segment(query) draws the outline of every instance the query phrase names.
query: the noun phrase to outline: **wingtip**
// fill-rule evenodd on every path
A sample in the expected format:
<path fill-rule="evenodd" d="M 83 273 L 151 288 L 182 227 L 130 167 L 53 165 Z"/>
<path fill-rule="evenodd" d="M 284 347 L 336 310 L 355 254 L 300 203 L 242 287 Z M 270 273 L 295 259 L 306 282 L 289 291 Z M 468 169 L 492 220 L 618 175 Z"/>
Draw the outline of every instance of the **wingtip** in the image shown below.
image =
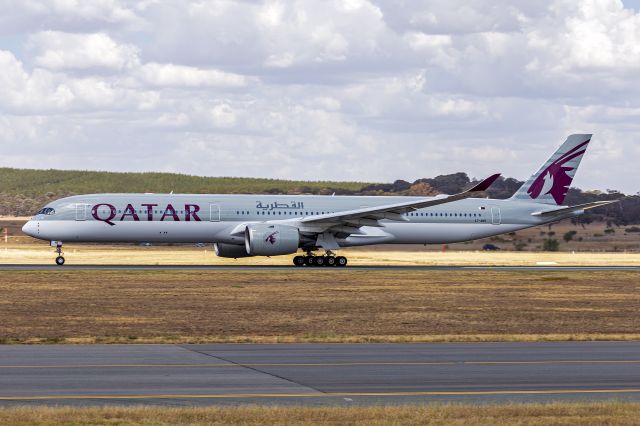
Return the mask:
<path fill-rule="evenodd" d="M 467 191 L 468 192 L 479 192 L 484 191 L 490 187 L 501 175 L 501 173 L 496 173 L 483 180 Z"/>

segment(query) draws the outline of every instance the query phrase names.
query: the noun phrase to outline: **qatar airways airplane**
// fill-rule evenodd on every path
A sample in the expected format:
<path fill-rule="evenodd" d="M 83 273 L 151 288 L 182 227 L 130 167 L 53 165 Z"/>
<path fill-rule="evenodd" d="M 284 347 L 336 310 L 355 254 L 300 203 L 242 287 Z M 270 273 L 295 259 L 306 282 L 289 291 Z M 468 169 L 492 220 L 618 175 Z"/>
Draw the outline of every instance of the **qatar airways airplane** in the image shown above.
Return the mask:
<path fill-rule="evenodd" d="M 62 251 L 63 243 L 88 242 L 213 243 L 217 256 L 230 258 L 287 255 L 302 251 L 307 254 L 295 256 L 292 263 L 297 266 L 346 266 L 347 258 L 333 254 L 339 248 L 380 244 L 442 244 L 478 239 L 549 223 L 582 214 L 586 210 L 616 201 L 602 201 L 570 206 L 563 205 L 566 194 L 591 138 L 591 134 L 572 134 L 527 182 L 509 199 L 473 198 L 489 187 L 500 176 L 496 173 L 460 194 L 429 197 L 353 196 L 178 194 L 95 194 L 66 197 L 47 204 L 22 228 L 25 233 L 36 238 L 49 241 L 56 247 L 56 264 L 63 265 L 65 261 Z M 313 255 L 316 250 L 324 250 L 324 255 Z"/>

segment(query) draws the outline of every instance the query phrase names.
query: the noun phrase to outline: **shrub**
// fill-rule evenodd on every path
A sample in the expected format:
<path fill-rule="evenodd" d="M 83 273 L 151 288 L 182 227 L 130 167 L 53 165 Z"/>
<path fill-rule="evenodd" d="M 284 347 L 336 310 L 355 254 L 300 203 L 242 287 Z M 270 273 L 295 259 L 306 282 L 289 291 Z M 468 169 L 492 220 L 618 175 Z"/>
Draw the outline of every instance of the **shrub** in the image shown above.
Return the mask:
<path fill-rule="evenodd" d="M 515 242 L 514 243 L 514 247 L 516 251 L 522 251 L 527 245 L 528 244 L 522 241 L 517 241 Z"/>
<path fill-rule="evenodd" d="M 564 241 L 567 242 L 571 241 L 573 238 L 577 233 L 577 231 L 573 230 L 566 232 L 563 236 Z"/>
<path fill-rule="evenodd" d="M 554 251 L 554 252 L 559 250 L 559 243 L 556 239 L 552 239 L 548 238 L 543 241 L 543 250 L 546 251 Z"/>

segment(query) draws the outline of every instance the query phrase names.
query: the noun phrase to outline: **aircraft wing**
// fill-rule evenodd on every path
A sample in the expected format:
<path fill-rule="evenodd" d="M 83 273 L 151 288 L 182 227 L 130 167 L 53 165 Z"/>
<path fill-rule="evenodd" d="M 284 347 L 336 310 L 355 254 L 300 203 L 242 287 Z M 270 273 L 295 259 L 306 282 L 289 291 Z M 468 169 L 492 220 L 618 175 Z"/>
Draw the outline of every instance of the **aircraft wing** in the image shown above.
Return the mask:
<path fill-rule="evenodd" d="M 385 219 L 399 221 L 407 221 L 407 218 L 402 215 L 419 209 L 445 204 L 474 196 L 479 192 L 485 191 L 501 174 L 495 174 L 480 182 L 471 188 L 458 194 L 437 196 L 433 198 L 385 205 L 372 207 L 368 207 L 352 210 L 306 217 L 300 220 L 300 224 L 305 225 L 313 225 L 332 224 L 337 225 L 342 224 L 355 227 L 364 226 L 381 226 L 377 220 Z"/>
<path fill-rule="evenodd" d="M 610 204 L 619 202 L 621 200 L 617 199 L 617 200 L 598 201 L 565 207 L 553 210 L 545 211 L 541 211 L 535 212 L 530 215 L 534 216 L 543 216 L 541 217 L 558 215 L 577 211 L 586 210 L 599 207 Z"/>

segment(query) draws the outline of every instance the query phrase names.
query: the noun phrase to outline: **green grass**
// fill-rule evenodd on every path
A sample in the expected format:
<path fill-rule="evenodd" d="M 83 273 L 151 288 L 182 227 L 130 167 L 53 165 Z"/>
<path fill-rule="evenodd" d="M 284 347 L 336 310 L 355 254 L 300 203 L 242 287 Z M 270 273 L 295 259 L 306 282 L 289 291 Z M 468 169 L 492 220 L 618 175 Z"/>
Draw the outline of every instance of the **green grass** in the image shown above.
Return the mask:
<path fill-rule="evenodd" d="M 68 195 L 99 193 L 139 193 L 148 192 L 159 193 L 224 194 L 262 194 L 269 193 L 276 194 L 299 193 L 310 194 L 353 193 L 359 191 L 369 183 L 357 182 L 303 181 L 250 178 L 222 177 L 205 177 L 171 173 L 130 173 L 82 171 L 43 170 L 0 168 L 0 215 L 25 216 L 33 213 L 51 201 Z"/>

